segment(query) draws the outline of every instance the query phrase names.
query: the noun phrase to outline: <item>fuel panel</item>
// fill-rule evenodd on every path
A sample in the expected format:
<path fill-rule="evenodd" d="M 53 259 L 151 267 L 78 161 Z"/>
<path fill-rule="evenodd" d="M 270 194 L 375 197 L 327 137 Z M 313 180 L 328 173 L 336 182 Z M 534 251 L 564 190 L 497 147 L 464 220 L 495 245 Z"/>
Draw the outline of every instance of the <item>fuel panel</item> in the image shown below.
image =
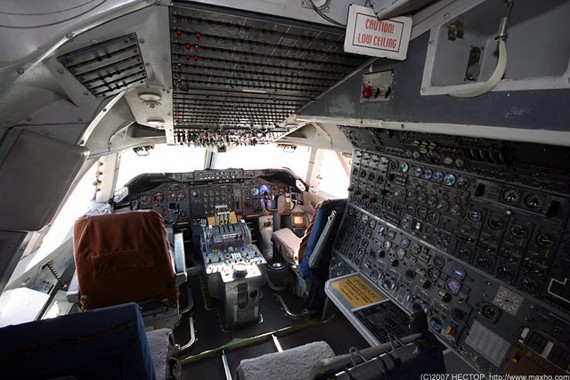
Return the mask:
<path fill-rule="evenodd" d="M 335 245 L 331 276 L 335 277 L 353 271 L 361 271 L 402 307 L 411 312 L 422 308 L 428 315 L 430 329 L 482 372 L 495 373 L 505 368 L 508 361 L 524 347 L 534 353 L 543 370 L 567 371 L 570 364 L 568 313 L 570 306 L 568 275 L 570 271 L 568 217 L 570 211 L 569 148 L 429 134 L 346 127 L 342 130 L 354 145 L 349 201 Z"/>

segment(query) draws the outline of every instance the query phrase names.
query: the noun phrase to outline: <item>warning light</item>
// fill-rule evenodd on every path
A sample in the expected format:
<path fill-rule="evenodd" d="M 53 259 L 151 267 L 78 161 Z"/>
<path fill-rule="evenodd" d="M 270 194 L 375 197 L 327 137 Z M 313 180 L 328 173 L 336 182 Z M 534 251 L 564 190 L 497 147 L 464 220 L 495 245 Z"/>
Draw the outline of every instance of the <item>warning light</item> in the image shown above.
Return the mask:
<path fill-rule="evenodd" d="M 190 50 L 192 47 L 190 44 L 186 44 L 186 49 Z"/>
<path fill-rule="evenodd" d="M 372 94 L 371 93 L 371 88 L 370 84 L 364 84 L 363 86 L 362 93 L 362 97 L 366 99 L 370 98 Z"/>
<path fill-rule="evenodd" d="M 196 63 L 199 59 L 199 57 L 198 56 L 194 56 L 194 60 Z"/>
<path fill-rule="evenodd" d="M 200 39 L 201 38 L 201 34 L 200 33 L 196 33 L 195 35 L 197 39 Z"/>
<path fill-rule="evenodd" d="M 176 29 L 176 32 L 175 32 L 178 37 L 180 37 L 182 35 L 182 31 L 180 29 Z"/>
<path fill-rule="evenodd" d="M 191 56 L 188 54 L 186 54 L 185 57 L 186 60 L 190 60 Z"/>
<path fill-rule="evenodd" d="M 194 48 L 194 49 L 197 53 L 200 49 L 200 46 L 199 45 L 195 45 Z"/>

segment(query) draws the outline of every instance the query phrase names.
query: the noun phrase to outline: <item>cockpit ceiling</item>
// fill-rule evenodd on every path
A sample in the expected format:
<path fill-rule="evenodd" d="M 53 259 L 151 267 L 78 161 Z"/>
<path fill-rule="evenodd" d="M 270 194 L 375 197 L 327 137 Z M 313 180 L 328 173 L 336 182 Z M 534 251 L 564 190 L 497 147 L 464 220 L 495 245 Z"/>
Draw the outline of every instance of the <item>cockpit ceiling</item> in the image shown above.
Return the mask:
<path fill-rule="evenodd" d="M 238 12 L 234 10 L 207 8 L 199 6 L 174 5 L 170 13 L 170 28 L 174 94 L 173 98 L 174 134 L 176 143 L 185 144 L 207 145 L 217 138 L 221 138 L 231 145 L 247 145 L 269 142 L 284 133 L 283 121 L 355 69 L 365 61 L 364 57 L 343 53 L 344 30 L 313 24 L 303 24 L 293 20 L 277 19 L 262 15 Z"/>

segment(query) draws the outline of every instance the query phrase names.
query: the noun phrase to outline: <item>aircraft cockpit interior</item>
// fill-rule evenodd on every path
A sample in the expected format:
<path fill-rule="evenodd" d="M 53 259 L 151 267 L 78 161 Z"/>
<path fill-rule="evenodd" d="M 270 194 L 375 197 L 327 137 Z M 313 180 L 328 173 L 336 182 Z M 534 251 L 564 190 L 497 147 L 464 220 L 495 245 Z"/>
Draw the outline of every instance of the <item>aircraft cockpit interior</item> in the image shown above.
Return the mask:
<path fill-rule="evenodd" d="M 333 380 L 441 380 L 570 379 L 570 22 L 570 1 L 496 0 L 103 0 L 26 2 L 11 0 L 0 3 L 0 379 L 116 379 Z"/>

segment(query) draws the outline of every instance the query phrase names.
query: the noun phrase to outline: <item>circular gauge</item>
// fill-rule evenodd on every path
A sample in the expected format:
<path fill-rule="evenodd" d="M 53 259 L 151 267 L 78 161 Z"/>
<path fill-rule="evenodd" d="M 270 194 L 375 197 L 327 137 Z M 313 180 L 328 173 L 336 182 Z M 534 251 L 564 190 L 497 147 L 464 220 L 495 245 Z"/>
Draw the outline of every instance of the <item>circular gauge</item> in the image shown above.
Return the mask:
<path fill-rule="evenodd" d="M 535 293 L 539 288 L 539 284 L 537 280 L 535 278 L 531 277 L 526 277 L 521 280 L 521 287 L 526 291 L 529 293 Z"/>
<path fill-rule="evenodd" d="M 412 175 L 419 178 L 420 177 L 422 176 L 423 172 L 422 168 L 420 167 L 414 167 L 412 171 Z"/>
<path fill-rule="evenodd" d="M 552 239 L 548 234 L 544 233 L 541 233 L 537 235 L 536 240 L 539 245 L 543 247 L 549 247 L 553 244 L 553 240 Z"/>
<path fill-rule="evenodd" d="M 463 189 L 463 188 L 467 188 L 469 185 L 469 180 L 464 177 L 460 176 L 457 179 L 457 187 Z"/>
<path fill-rule="evenodd" d="M 192 198 L 196 198 L 200 196 L 200 192 L 197 190 L 192 190 L 191 193 Z"/>
<path fill-rule="evenodd" d="M 409 246 L 410 242 L 410 240 L 406 238 L 402 238 L 400 241 L 400 246 L 406 248 Z"/>
<path fill-rule="evenodd" d="M 380 235 L 384 235 L 386 232 L 386 227 L 382 225 L 380 225 L 378 232 Z"/>
<path fill-rule="evenodd" d="M 437 204 L 436 209 L 439 211 L 444 212 L 448 210 L 450 205 L 448 204 L 450 203 L 444 200 L 442 200 Z"/>
<path fill-rule="evenodd" d="M 491 268 L 493 264 L 492 260 L 486 257 L 482 256 L 479 256 L 476 261 L 478 266 L 481 268 L 485 269 L 489 269 Z"/>
<path fill-rule="evenodd" d="M 428 214 L 428 220 L 436 225 L 439 220 L 439 214 L 435 212 L 431 211 Z"/>
<path fill-rule="evenodd" d="M 456 182 L 456 178 L 454 174 L 449 173 L 444 176 L 443 181 L 444 185 L 449 186 L 453 186 Z"/>
<path fill-rule="evenodd" d="M 157 192 L 153 194 L 153 199 L 155 203 L 160 203 L 164 201 L 165 199 L 164 194 L 160 192 Z"/>
<path fill-rule="evenodd" d="M 491 217 L 490 219 L 489 217 L 488 223 L 489 227 L 495 230 L 499 230 L 503 228 L 504 227 L 504 223 L 503 220 L 495 217 Z"/>
<path fill-rule="evenodd" d="M 437 183 L 443 182 L 442 181 L 444 177 L 444 174 L 440 171 L 436 170 L 433 174 L 431 180 Z"/>
<path fill-rule="evenodd" d="M 477 222 L 481 221 L 482 217 L 482 213 L 478 210 L 470 210 L 468 213 L 468 218 L 473 222 Z"/>
<path fill-rule="evenodd" d="M 251 190 L 250 191 L 253 196 L 258 196 L 260 192 L 259 189 L 260 188 L 251 188 Z"/>
<path fill-rule="evenodd" d="M 411 203 L 406 204 L 406 211 L 410 214 L 415 214 L 415 210 L 416 208 L 415 204 L 410 202 Z"/>
<path fill-rule="evenodd" d="M 389 240 L 393 240 L 396 236 L 396 232 L 392 230 L 389 230 L 386 235 Z"/>
<path fill-rule="evenodd" d="M 466 276 L 466 272 L 464 268 L 460 267 L 454 267 L 452 271 L 452 277 L 458 280 L 463 280 Z"/>
<path fill-rule="evenodd" d="M 388 250 L 391 248 L 392 244 L 390 241 L 384 241 L 382 245 L 382 248 L 387 251 Z"/>
<path fill-rule="evenodd" d="M 412 253 L 415 254 L 419 254 L 421 251 L 421 246 L 419 244 L 415 243 L 414 243 L 411 248 Z"/>
<path fill-rule="evenodd" d="M 442 268 L 445 264 L 445 259 L 442 257 L 437 255 L 432 258 L 432 264 L 438 267 L 438 268 Z"/>
<path fill-rule="evenodd" d="M 405 257 L 406 251 L 404 248 L 398 247 L 397 251 L 396 249 L 396 254 L 398 259 L 401 260 Z"/>
<path fill-rule="evenodd" d="M 458 281 L 454 279 L 448 279 L 446 283 L 446 288 L 450 293 L 454 295 L 458 294 L 461 288 L 461 283 Z"/>
<path fill-rule="evenodd" d="M 423 171 L 421 178 L 427 180 L 431 179 L 433 175 L 433 171 L 431 169 L 427 168 Z"/>
<path fill-rule="evenodd" d="M 151 199 L 151 197 L 147 194 L 142 194 L 140 198 L 140 203 L 144 205 L 148 205 L 150 203 Z"/>
<path fill-rule="evenodd" d="M 259 189 L 259 193 L 263 195 L 265 194 L 269 194 L 270 193 L 270 189 L 268 185 L 264 184 L 262 185 L 261 185 Z"/>
<path fill-rule="evenodd" d="M 497 276 L 501 279 L 508 282 L 513 280 L 514 276 L 514 274 L 513 270 L 509 267 L 505 265 L 500 265 L 497 269 Z"/>
<path fill-rule="evenodd" d="M 459 248 L 457 252 L 459 257 L 463 258 L 464 260 L 468 260 L 470 259 L 472 255 L 472 251 L 470 249 L 463 247 L 461 248 Z"/>
<path fill-rule="evenodd" d="M 375 227 L 377 222 L 375 221 L 377 220 L 371 219 L 370 218 L 369 224 L 368 224 L 370 228 L 374 228 Z"/>
<path fill-rule="evenodd" d="M 536 209 L 542 206 L 543 201 L 544 201 L 543 197 L 537 194 L 529 194 L 524 198 L 524 202 L 525 206 L 532 209 Z"/>
<path fill-rule="evenodd" d="M 417 216 L 422 219 L 425 219 L 427 216 L 428 211 L 426 207 L 421 206 L 417 208 L 416 213 Z"/>
<path fill-rule="evenodd" d="M 438 279 L 440 275 L 440 271 L 438 269 L 431 267 L 429 267 L 427 273 L 427 277 L 431 279 L 432 280 L 436 280 Z"/>
<path fill-rule="evenodd" d="M 512 235 L 518 238 L 522 238 L 521 239 L 527 236 L 528 232 L 527 228 L 521 225 L 516 224 L 512 226 L 510 230 Z"/>
<path fill-rule="evenodd" d="M 503 192 L 502 197 L 503 201 L 509 204 L 513 204 L 513 205 L 517 204 L 520 200 L 521 196 L 521 192 L 520 191 L 516 189 L 510 188 L 511 189 L 507 189 Z"/>
<path fill-rule="evenodd" d="M 409 169 L 409 165 L 407 163 L 403 162 L 401 162 L 399 166 L 401 171 L 404 173 L 407 173 Z"/>
<path fill-rule="evenodd" d="M 177 192 L 176 196 L 178 201 L 181 201 L 186 199 L 186 193 L 184 191 L 181 191 Z"/>

